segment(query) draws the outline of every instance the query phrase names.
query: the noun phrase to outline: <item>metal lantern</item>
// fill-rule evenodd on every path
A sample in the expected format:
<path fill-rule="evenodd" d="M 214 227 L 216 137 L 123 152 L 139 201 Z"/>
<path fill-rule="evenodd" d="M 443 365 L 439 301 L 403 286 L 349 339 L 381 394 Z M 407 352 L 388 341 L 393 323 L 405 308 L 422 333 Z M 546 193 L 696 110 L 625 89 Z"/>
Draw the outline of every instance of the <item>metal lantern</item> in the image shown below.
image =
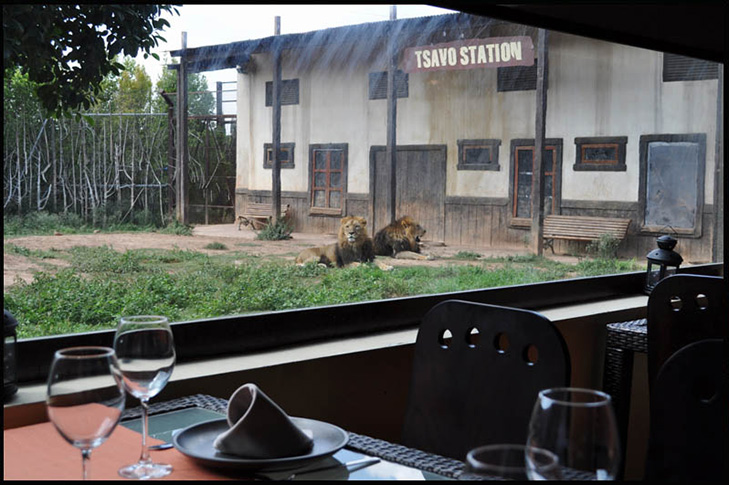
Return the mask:
<path fill-rule="evenodd" d="M 17 322 L 10 312 L 4 309 L 4 337 L 3 356 L 4 370 L 3 374 L 4 388 L 4 401 L 6 401 L 14 395 L 18 389 L 17 384 L 16 361 L 16 332 Z"/>
<path fill-rule="evenodd" d="M 658 249 L 652 250 L 647 256 L 647 267 L 645 289 L 645 294 L 650 294 L 658 282 L 667 277 L 677 273 L 680 265 L 684 259 L 678 253 L 672 250 L 677 245 L 677 240 L 668 235 L 664 235 L 657 238 Z"/>

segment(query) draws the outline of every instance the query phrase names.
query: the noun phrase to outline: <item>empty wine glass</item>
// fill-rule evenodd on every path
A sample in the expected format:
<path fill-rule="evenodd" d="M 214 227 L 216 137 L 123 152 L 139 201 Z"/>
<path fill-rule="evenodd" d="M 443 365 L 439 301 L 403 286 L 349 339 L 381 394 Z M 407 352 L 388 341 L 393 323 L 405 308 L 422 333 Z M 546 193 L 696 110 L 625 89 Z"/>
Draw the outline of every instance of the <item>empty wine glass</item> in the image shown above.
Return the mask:
<path fill-rule="evenodd" d="M 560 464 L 562 479 L 603 480 L 615 479 L 620 461 L 620 450 L 616 420 L 610 396 L 602 392 L 588 389 L 572 388 L 555 388 L 540 391 L 533 410 L 529 426 L 527 445 L 546 449 L 557 455 Z M 530 471 L 530 479 L 540 479 L 540 477 Z"/>
<path fill-rule="evenodd" d="M 147 446 L 148 426 L 148 401 L 164 388 L 170 378 L 175 362 L 175 352 L 172 333 L 167 317 L 159 316 L 131 316 L 121 318 L 114 340 L 114 345 L 124 385 L 127 391 L 140 400 L 142 408 L 142 450 L 139 462 L 120 468 L 119 473 L 122 477 L 140 479 L 159 478 L 171 474 L 172 466 L 167 464 L 155 463 L 151 460 Z"/>
<path fill-rule="evenodd" d="M 84 480 L 88 478 L 88 463 L 93 449 L 101 445 L 111 434 L 117 425 L 124 409 L 125 396 L 114 351 L 108 347 L 74 347 L 57 351 L 54 355 L 47 383 L 46 405 L 49 418 L 64 439 L 82 451 L 82 475 Z"/>
<path fill-rule="evenodd" d="M 469 451 L 466 458 L 466 473 L 493 479 L 498 478 L 514 480 L 525 480 L 529 479 L 528 467 L 532 467 L 534 472 L 547 479 L 559 479 L 558 459 L 554 454 L 546 450 L 519 444 L 494 444 L 479 447 Z"/>

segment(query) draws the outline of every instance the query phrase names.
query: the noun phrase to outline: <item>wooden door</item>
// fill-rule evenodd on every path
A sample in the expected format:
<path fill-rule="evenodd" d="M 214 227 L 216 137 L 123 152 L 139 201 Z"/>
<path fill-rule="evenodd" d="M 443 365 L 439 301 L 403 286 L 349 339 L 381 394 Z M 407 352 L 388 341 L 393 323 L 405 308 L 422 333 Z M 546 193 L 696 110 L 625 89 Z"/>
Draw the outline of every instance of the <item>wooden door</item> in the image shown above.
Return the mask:
<path fill-rule="evenodd" d="M 427 231 L 424 239 L 432 241 L 443 241 L 445 237 L 445 190 L 446 168 L 446 147 L 442 145 L 397 146 L 396 218 L 408 215 L 417 220 Z M 372 235 L 390 222 L 387 202 L 389 198 L 389 167 L 386 161 L 386 149 L 380 145 L 371 148 L 370 159 L 370 195 L 371 205 L 369 226 Z"/>

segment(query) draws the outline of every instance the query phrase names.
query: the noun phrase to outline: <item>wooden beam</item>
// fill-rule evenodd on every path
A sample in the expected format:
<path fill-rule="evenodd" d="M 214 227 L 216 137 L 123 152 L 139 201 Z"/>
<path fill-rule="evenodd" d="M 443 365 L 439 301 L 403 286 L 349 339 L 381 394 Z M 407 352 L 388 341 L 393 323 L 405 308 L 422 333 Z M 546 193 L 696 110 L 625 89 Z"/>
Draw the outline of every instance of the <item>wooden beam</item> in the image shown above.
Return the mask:
<path fill-rule="evenodd" d="M 397 91 L 395 78 L 397 66 L 397 46 L 395 35 L 394 26 L 392 26 L 388 41 L 387 97 L 387 124 L 386 147 L 386 157 L 389 167 L 389 190 L 388 205 L 390 222 L 394 222 L 396 219 L 397 206 L 396 208 L 397 194 L 397 152 L 396 131 L 397 109 Z M 396 7 L 391 5 L 390 16 L 390 21 L 396 20 Z"/>
<path fill-rule="evenodd" d="M 188 203 L 189 199 L 188 188 L 189 179 L 188 168 L 188 80 L 185 62 L 185 51 L 187 43 L 187 33 L 182 31 L 182 49 L 180 66 L 178 70 L 177 103 L 177 144 L 176 142 L 177 162 L 176 178 L 177 192 L 176 202 L 177 204 L 176 213 L 177 219 L 181 224 L 189 224 L 188 209 Z"/>
<path fill-rule="evenodd" d="M 281 141 L 281 86 L 282 82 L 281 61 L 281 47 L 278 42 L 274 42 L 273 53 L 272 119 L 272 215 L 272 221 L 275 225 L 280 217 L 281 203 L 281 182 L 280 178 L 281 172 L 279 156 Z M 275 16 L 275 36 L 280 36 L 280 16 Z"/>
<path fill-rule="evenodd" d="M 546 83 L 548 76 L 547 31 L 539 28 L 538 37 L 538 54 L 537 77 L 536 104 L 535 135 L 535 143 L 533 159 L 532 182 L 532 204 L 531 245 L 533 253 L 539 256 L 543 254 L 544 187 L 544 165 L 543 160 L 546 129 L 547 96 Z"/>

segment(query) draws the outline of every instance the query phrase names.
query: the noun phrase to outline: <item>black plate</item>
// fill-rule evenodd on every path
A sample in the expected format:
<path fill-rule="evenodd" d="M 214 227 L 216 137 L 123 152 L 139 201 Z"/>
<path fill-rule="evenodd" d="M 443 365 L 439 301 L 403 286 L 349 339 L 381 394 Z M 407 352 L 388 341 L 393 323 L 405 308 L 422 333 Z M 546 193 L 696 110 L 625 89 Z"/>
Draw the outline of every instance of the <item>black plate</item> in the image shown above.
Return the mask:
<path fill-rule="evenodd" d="M 313 439 L 314 444 L 311 450 L 306 454 L 288 457 L 266 459 L 246 458 L 220 452 L 214 448 L 213 443 L 217 436 L 230 428 L 225 418 L 192 425 L 173 437 L 174 445 L 180 452 L 206 466 L 218 468 L 230 468 L 253 471 L 267 471 L 291 469 L 302 466 L 316 460 L 332 455 L 345 446 L 348 441 L 348 434 L 340 428 L 332 424 L 305 418 L 291 417 L 292 421 L 309 436 Z"/>

